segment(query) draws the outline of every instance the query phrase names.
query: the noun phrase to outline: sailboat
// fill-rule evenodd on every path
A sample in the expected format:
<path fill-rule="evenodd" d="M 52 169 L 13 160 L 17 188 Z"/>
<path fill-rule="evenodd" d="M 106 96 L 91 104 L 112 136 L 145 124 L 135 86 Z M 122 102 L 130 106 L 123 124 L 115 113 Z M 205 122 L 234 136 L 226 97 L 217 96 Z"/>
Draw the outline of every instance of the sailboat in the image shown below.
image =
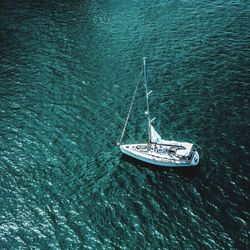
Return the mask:
<path fill-rule="evenodd" d="M 130 107 L 127 117 L 118 146 L 123 153 L 131 157 L 144 162 L 155 165 L 163 167 L 193 167 L 198 165 L 199 161 L 199 155 L 193 144 L 188 142 L 181 142 L 170 140 L 166 140 L 162 139 L 153 126 L 152 123 L 154 119 L 151 120 L 150 116 L 149 103 L 149 96 L 151 92 L 148 92 L 147 73 L 146 63 L 146 59 L 147 58 L 143 57 L 143 69 L 144 77 L 144 83 L 146 99 L 146 105 L 147 109 L 145 113 L 147 119 L 148 141 L 143 143 L 131 144 L 122 144 L 122 141 L 125 131 L 131 112 L 133 104 L 140 80 L 139 78 Z"/>

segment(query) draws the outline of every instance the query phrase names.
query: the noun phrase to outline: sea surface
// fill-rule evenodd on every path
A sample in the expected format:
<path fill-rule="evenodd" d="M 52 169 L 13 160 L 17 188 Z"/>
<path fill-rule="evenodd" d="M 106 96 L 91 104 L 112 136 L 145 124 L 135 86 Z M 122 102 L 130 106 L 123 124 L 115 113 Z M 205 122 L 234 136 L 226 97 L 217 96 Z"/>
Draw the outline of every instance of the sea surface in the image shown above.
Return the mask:
<path fill-rule="evenodd" d="M 249 200 L 250 134 L 250 5 L 248 0 L 122 0 L 60 1 L 1 0 L 0 5 L 0 249 L 214 249 L 249 249 L 249 232 L 250 204 Z M 154 126 L 164 139 L 193 142 L 200 154 L 201 160 L 197 168 L 180 170 L 155 168 L 122 156 L 116 144 L 120 137 L 142 64 L 142 56 L 147 56 L 149 89 L 153 91 L 150 97 L 151 116 L 156 118 Z M 146 108 L 143 84 L 140 85 L 123 142 L 143 142 L 147 140 L 146 121 L 144 113 Z"/>

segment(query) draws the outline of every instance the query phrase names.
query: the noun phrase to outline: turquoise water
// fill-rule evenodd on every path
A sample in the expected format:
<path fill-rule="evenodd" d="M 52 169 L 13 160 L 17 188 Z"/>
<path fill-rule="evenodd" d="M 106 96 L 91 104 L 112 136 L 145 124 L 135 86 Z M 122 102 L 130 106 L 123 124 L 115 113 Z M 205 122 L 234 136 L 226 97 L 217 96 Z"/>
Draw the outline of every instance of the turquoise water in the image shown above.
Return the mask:
<path fill-rule="evenodd" d="M 0 3 L 0 169 L 0 249 L 249 249 L 249 142 L 250 134 L 249 123 L 250 41 L 249 2 L 232 0 L 198 1 L 150 0 L 113 1 L 21 1 L 13 0 Z M 153 90 L 150 101 L 152 116 L 157 118 L 154 125 L 164 138 L 193 142 L 197 147 L 201 156 L 200 167 L 191 171 L 162 170 L 149 167 L 122 156 L 116 144 L 119 139 L 140 70 L 143 56 L 148 58 L 149 87 Z M 124 142 L 146 141 L 145 99 L 143 85 L 140 85 Z"/>

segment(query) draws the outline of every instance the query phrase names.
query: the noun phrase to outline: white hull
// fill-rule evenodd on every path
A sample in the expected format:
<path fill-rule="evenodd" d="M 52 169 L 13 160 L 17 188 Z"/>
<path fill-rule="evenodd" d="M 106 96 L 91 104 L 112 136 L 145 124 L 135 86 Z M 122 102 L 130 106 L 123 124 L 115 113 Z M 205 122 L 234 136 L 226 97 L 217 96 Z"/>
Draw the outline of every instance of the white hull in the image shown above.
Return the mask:
<path fill-rule="evenodd" d="M 176 156 L 170 155 L 167 151 L 162 153 L 158 153 L 154 148 L 147 149 L 147 144 L 128 144 L 124 145 L 120 145 L 120 148 L 123 153 L 129 156 L 147 163 L 152 164 L 159 166 L 166 167 L 193 167 L 199 164 L 199 155 L 197 151 L 193 149 L 189 156 L 184 159 L 184 157 L 181 159 Z M 145 147 L 145 149 L 141 150 L 142 149 L 138 149 L 138 147 Z"/>

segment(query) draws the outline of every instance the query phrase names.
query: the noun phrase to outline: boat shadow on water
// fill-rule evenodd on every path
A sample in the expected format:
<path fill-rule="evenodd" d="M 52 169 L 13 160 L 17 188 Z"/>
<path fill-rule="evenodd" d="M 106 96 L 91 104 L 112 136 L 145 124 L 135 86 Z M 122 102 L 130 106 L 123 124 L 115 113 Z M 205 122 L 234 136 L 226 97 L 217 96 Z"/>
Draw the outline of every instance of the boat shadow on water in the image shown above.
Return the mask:
<path fill-rule="evenodd" d="M 134 158 L 127 155 L 123 154 L 120 159 L 123 162 L 127 162 L 133 164 L 135 167 L 140 168 L 146 168 L 153 171 L 169 173 L 169 174 L 173 174 L 173 173 L 189 179 L 192 179 L 199 176 L 202 172 L 202 160 L 197 166 L 191 167 L 164 167 L 140 161 L 140 160 Z"/>

